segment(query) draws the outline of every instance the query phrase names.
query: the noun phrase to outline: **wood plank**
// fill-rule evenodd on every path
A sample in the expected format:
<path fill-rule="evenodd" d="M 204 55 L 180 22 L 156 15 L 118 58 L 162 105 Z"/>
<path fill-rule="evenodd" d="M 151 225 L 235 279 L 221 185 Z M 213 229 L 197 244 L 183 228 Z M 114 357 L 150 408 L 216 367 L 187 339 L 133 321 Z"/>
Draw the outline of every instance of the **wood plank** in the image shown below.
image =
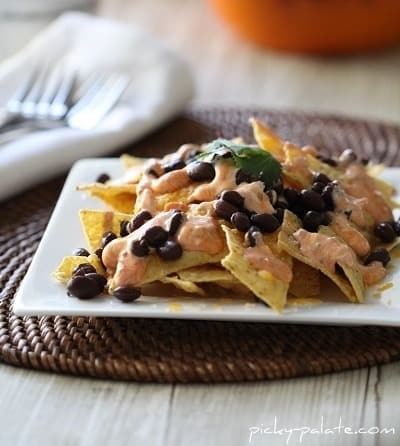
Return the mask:
<path fill-rule="evenodd" d="M 376 370 L 363 369 L 349 372 L 312 378 L 305 378 L 253 384 L 203 385 L 176 386 L 166 445 L 181 446 L 192 444 L 206 445 L 213 444 L 243 445 L 249 443 L 250 427 L 262 429 L 269 427 L 273 430 L 275 416 L 277 424 L 277 429 L 306 427 L 317 428 L 321 425 L 321 416 L 326 429 L 338 426 L 341 417 L 341 425 L 351 427 L 355 430 L 362 426 L 374 426 L 376 415 L 375 400 L 373 390 Z M 333 435 L 304 435 L 302 443 L 309 445 L 356 445 L 355 437 L 341 433 Z M 251 444 L 266 445 L 300 444 L 300 434 L 293 431 L 291 439 L 286 433 L 273 435 L 254 433 Z M 364 436 L 362 445 L 375 445 L 375 438 L 371 436 Z M 187 419 L 190 413 L 190 425 Z"/>
<path fill-rule="evenodd" d="M 148 446 L 150 438 L 152 445 L 163 445 L 163 437 L 167 428 L 168 410 L 172 386 L 168 385 L 150 385 L 109 381 L 63 376 L 19 369 L 10 366 L 0 365 L 0 444 L 6 446 L 34 446 L 61 445 L 70 446 L 83 445 L 88 446 L 111 445 Z"/>
<path fill-rule="evenodd" d="M 400 445 L 400 415 L 399 406 L 400 384 L 400 362 L 394 363 L 379 367 L 379 372 L 376 380 L 374 384 L 374 389 L 375 403 L 377 411 L 377 425 L 388 428 L 395 427 L 395 435 L 388 434 L 379 436 L 378 446 L 385 446 Z"/>

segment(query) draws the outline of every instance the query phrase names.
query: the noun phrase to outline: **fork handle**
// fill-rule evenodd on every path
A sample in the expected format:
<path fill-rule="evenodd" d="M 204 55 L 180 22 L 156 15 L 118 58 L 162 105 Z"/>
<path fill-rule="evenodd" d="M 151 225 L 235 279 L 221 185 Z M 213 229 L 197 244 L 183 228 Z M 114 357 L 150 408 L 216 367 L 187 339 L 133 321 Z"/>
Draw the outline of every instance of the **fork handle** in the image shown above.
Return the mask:
<path fill-rule="evenodd" d="M 24 135 L 31 133 L 35 131 L 38 131 L 38 129 L 33 127 L 15 127 L 0 133 L 0 146 L 14 141 Z"/>
<path fill-rule="evenodd" d="M 0 132 L 1 132 L 10 125 L 18 123 L 20 120 L 17 115 L 4 110 L 0 110 Z"/>

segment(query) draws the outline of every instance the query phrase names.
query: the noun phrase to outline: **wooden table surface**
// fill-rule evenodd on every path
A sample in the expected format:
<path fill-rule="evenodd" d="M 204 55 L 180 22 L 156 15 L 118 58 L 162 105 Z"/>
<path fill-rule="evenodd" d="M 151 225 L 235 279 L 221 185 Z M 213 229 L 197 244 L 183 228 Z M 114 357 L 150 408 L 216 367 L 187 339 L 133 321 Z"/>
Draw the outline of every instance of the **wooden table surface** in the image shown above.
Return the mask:
<path fill-rule="evenodd" d="M 0 445 L 74 445 L 136 445 L 226 445 L 239 446 L 247 444 L 268 445 L 302 444 L 307 445 L 400 445 L 400 417 L 399 412 L 400 362 L 388 365 L 319 377 L 252 384 L 206 385 L 149 385 L 74 378 L 19 369 L 0 364 Z M 103 0 L 98 11 L 103 15 L 138 24 L 182 53 L 192 67 L 198 90 L 193 104 L 238 104 L 326 111 L 398 122 L 400 117 L 400 51 L 395 51 L 353 58 L 307 58 L 262 51 L 239 40 L 224 28 L 210 12 L 205 2 L 176 0 L 163 1 Z M 300 439 L 301 431 L 284 432 L 279 429 L 320 428 L 322 416 L 324 427 L 332 429 L 340 424 L 355 431 L 361 427 L 394 428 L 395 432 L 377 435 L 340 433 L 306 434 Z M 277 434 L 255 433 L 256 429 L 273 429 L 275 421 Z M 249 444 L 251 427 L 254 433 Z"/>

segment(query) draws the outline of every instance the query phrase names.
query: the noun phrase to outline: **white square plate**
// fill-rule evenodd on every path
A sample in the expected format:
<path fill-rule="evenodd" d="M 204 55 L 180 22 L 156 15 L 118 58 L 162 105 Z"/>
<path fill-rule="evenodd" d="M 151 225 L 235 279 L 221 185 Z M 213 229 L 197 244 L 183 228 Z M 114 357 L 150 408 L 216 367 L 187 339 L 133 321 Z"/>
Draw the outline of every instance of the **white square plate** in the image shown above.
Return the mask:
<path fill-rule="evenodd" d="M 79 222 L 78 213 L 81 208 L 102 209 L 102 204 L 97 200 L 75 190 L 76 185 L 92 182 L 100 173 L 107 172 L 114 178 L 123 173 L 119 159 L 96 159 L 81 160 L 75 164 L 70 173 L 48 226 L 27 274 L 16 296 L 13 309 L 17 315 L 51 315 L 168 318 L 248 321 L 283 323 L 370 325 L 385 325 L 400 326 L 400 273 L 399 260 L 394 259 L 389 275 L 378 288 L 386 284 L 386 290 L 380 292 L 381 299 L 374 298 L 375 288 L 370 289 L 365 304 L 361 305 L 347 303 L 325 302 L 318 305 L 304 305 L 288 308 L 279 316 L 262 303 L 246 303 L 233 300 L 208 297 L 185 298 L 177 296 L 172 298 L 158 297 L 144 297 L 130 304 L 125 304 L 107 296 L 101 296 L 92 300 L 84 301 L 68 297 L 65 288 L 50 277 L 62 258 L 72 252 L 73 248 L 86 246 Z M 390 168 L 385 171 L 383 177 L 393 184 L 400 184 L 400 168 Z M 333 292 L 323 288 L 323 293 Z"/>

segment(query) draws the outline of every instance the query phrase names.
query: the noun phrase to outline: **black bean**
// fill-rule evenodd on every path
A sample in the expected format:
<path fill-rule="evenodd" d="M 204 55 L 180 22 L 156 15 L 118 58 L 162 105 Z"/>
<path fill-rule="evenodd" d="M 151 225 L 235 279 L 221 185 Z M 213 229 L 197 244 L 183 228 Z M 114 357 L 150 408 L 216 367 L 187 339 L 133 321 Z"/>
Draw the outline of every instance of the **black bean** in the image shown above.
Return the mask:
<path fill-rule="evenodd" d="M 259 228 L 255 226 L 251 226 L 245 235 L 245 239 L 247 243 L 250 247 L 255 247 L 257 243 L 257 234 L 261 235 L 260 228 Z"/>
<path fill-rule="evenodd" d="M 130 251 L 134 256 L 139 257 L 144 257 L 148 255 L 150 250 L 146 240 L 143 239 L 139 240 L 133 240 L 130 246 Z"/>
<path fill-rule="evenodd" d="M 322 223 L 320 224 L 327 226 L 332 222 L 332 216 L 327 212 L 326 212 L 322 214 Z"/>
<path fill-rule="evenodd" d="M 205 162 L 192 162 L 187 167 L 187 172 L 191 180 L 197 182 L 210 181 L 214 179 L 215 175 L 215 169 L 212 163 Z"/>
<path fill-rule="evenodd" d="M 160 226 L 152 226 L 145 232 L 144 237 L 149 246 L 154 247 L 158 247 L 162 245 L 167 241 L 168 237 L 168 232 Z"/>
<path fill-rule="evenodd" d="M 280 208 L 278 208 L 275 213 L 276 214 L 273 214 L 281 224 L 282 224 L 284 217 L 284 209 Z"/>
<path fill-rule="evenodd" d="M 236 173 L 236 184 L 238 185 L 244 182 L 247 183 L 251 183 L 252 181 L 252 177 L 241 169 L 239 169 Z"/>
<path fill-rule="evenodd" d="M 108 175 L 109 174 L 103 173 L 99 175 L 96 180 L 97 183 L 101 183 L 103 184 L 110 180 L 112 178 Z"/>
<path fill-rule="evenodd" d="M 86 274 L 86 277 L 94 280 L 97 282 L 101 290 L 103 291 L 105 286 L 107 283 L 107 279 L 102 275 L 95 273 L 88 273 L 90 274 Z"/>
<path fill-rule="evenodd" d="M 185 167 L 186 165 L 186 163 L 180 158 L 173 160 L 170 162 L 164 165 L 163 166 L 164 172 L 167 173 L 172 171 L 181 169 Z"/>
<path fill-rule="evenodd" d="M 202 151 L 197 149 L 194 149 L 192 150 L 188 153 L 187 158 L 188 161 L 191 160 L 202 153 Z"/>
<path fill-rule="evenodd" d="M 102 259 L 102 255 L 103 249 L 101 248 L 99 248 L 95 250 L 94 253 L 100 260 Z"/>
<path fill-rule="evenodd" d="M 250 228 L 251 224 L 250 220 L 246 213 L 242 212 L 236 212 L 232 214 L 231 218 L 231 222 L 233 226 L 237 229 L 242 232 L 245 232 Z"/>
<path fill-rule="evenodd" d="M 333 194 L 334 186 L 331 182 L 326 186 L 325 186 L 321 194 L 321 198 L 324 200 L 327 210 L 333 210 L 334 208 Z"/>
<path fill-rule="evenodd" d="M 220 198 L 238 208 L 242 208 L 244 204 L 244 198 L 237 192 L 233 190 L 225 190 L 227 191 L 223 191 Z"/>
<path fill-rule="evenodd" d="M 145 170 L 145 174 L 153 176 L 158 179 L 159 175 L 155 168 L 154 167 L 150 167 Z"/>
<path fill-rule="evenodd" d="M 392 226 L 390 222 L 384 222 L 377 224 L 374 230 L 375 235 L 382 241 L 385 243 L 389 243 L 393 241 L 396 237 L 396 233 Z"/>
<path fill-rule="evenodd" d="M 170 261 L 179 259 L 183 254 L 183 250 L 180 244 L 172 240 L 168 240 L 165 244 L 157 248 L 157 253 L 163 260 Z"/>
<path fill-rule="evenodd" d="M 125 286 L 121 286 L 114 289 L 113 294 L 116 298 L 125 303 L 131 302 L 137 299 L 141 296 L 141 292 L 137 289 L 132 287 Z"/>
<path fill-rule="evenodd" d="M 300 196 L 299 192 L 293 188 L 289 187 L 285 189 L 284 189 L 283 193 L 284 197 L 287 201 L 290 204 L 294 203 L 299 200 Z"/>
<path fill-rule="evenodd" d="M 96 273 L 96 270 L 91 264 L 87 263 L 83 263 L 78 265 L 72 270 L 72 275 L 75 276 L 82 276 L 91 273 Z"/>
<path fill-rule="evenodd" d="M 288 204 L 283 201 L 278 200 L 275 204 L 275 209 L 279 209 L 280 208 L 284 209 L 288 209 Z"/>
<path fill-rule="evenodd" d="M 298 216 L 298 217 L 302 219 L 306 213 L 307 211 L 304 206 L 302 202 L 299 202 L 292 205 L 291 204 L 290 211 Z"/>
<path fill-rule="evenodd" d="M 129 233 L 128 229 L 129 221 L 125 221 L 125 220 L 120 222 L 120 236 L 123 237 L 127 236 Z"/>
<path fill-rule="evenodd" d="M 105 268 L 105 266 L 103 262 L 102 257 L 103 250 L 104 249 L 100 248 L 95 251 L 94 252 L 94 253 L 99 259 L 103 267 Z"/>
<path fill-rule="evenodd" d="M 392 222 L 392 226 L 394 230 L 395 231 L 397 236 L 400 236 L 400 222 L 399 220 Z"/>
<path fill-rule="evenodd" d="M 83 256 L 88 257 L 90 255 L 89 251 L 83 248 L 78 248 L 74 250 L 72 255 L 75 256 Z"/>
<path fill-rule="evenodd" d="M 312 210 L 307 212 L 303 218 L 303 228 L 310 232 L 317 232 L 319 227 L 322 223 L 323 221 L 323 217 L 321 213 Z"/>
<path fill-rule="evenodd" d="M 77 276 L 73 276 L 68 282 L 67 286 L 68 294 L 84 300 L 93 298 L 100 294 L 102 290 L 98 283 L 95 279 L 84 276 L 79 275 Z"/>
<path fill-rule="evenodd" d="M 374 248 L 367 257 L 364 263 L 367 265 L 375 261 L 381 262 L 385 267 L 388 264 L 391 259 L 389 252 L 384 248 Z"/>
<path fill-rule="evenodd" d="M 168 232 L 169 236 L 173 237 L 176 233 L 181 225 L 184 219 L 184 215 L 182 211 L 176 210 L 178 211 L 175 211 L 171 218 Z"/>
<path fill-rule="evenodd" d="M 370 160 L 367 158 L 362 158 L 361 160 L 361 164 L 363 164 L 365 166 L 369 164 Z"/>
<path fill-rule="evenodd" d="M 283 181 L 281 177 L 279 177 L 278 180 L 275 181 L 273 185 L 273 189 L 276 191 L 277 195 L 280 195 L 283 191 Z"/>
<path fill-rule="evenodd" d="M 102 237 L 101 245 L 102 247 L 103 248 L 112 241 L 116 239 L 117 238 L 116 234 L 110 231 L 109 232 L 105 232 Z"/>
<path fill-rule="evenodd" d="M 337 161 L 331 158 L 323 157 L 321 157 L 320 160 L 326 164 L 331 165 L 329 166 L 336 167 L 337 165 Z"/>
<path fill-rule="evenodd" d="M 339 162 L 343 165 L 345 166 L 349 165 L 349 164 L 357 161 L 357 156 L 353 150 L 349 149 L 345 149 L 339 157 Z"/>
<path fill-rule="evenodd" d="M 331 180 L 328 176 L 321 172 L 319 172 L 315 174 L 313 178 L 313 182 L 319 182 L 324 184 L 325 185 L 326 185 L 331 182 Z"/>
<path fill-rule="evenodd" d="M 306 209 L 311 210 L 319 211 L 323 211 L 324 210 L 326 206 L 324 201 L 318 193 L 312 190 L 304 189 L 300 193 L 302 201 Z"/>
<path fill-rule="evenodd" d="M 145 210 L 144 210 L 135 215 L 132 219 L 127 227 L 128 231 L 131 233 L 133 232 L 140 227 L 147 221 L 151 219 L 152 217 L 151 213 Z"/>
<path fill-rule="evenodd" d="M 312 185 L 311 189 L 319 194 L 321 194 L 325 186 L 325 184 L 320 182 L 314 182 Z"/>
<path fill-rule="evenodd" d="M 232 214 L 238 211 L 238 208 L 230 203 L 221 199 L 218 199 L 215 205 L 215 212 L 218 217 L 224 219 L 228 221 L 230 221 Z"/>
<path fill-rule="evenodd" d="M 278 194 L 277 193 L 274 189 L 271 189 L 266 191 L 266 195 L 268 196 L 270 203 L 274 206 L 276 203 L 278 198 Z"/>
<path fill-rule="evenodd" d="M 265 213 L 263 214 L 255 214 L 251 216 L 251 220 L 253 224 L 260 228 L 261 232 L 271 233 L 275 231 L 279 228 L 280 224 L 279 220 L 274 216 L 274 215 Z"/>

